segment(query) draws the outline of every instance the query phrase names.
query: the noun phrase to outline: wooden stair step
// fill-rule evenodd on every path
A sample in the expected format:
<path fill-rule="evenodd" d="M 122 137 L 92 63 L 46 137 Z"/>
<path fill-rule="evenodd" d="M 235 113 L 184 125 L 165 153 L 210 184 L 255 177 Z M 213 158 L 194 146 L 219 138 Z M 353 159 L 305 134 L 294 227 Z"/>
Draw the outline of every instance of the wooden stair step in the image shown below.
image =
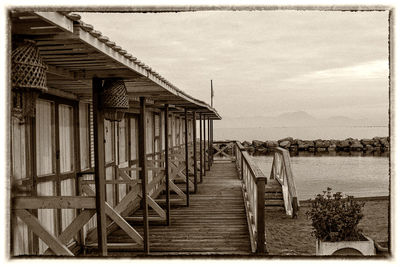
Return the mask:
<path fill-rule="evenodd" d="M 283 199 L 283 193 L 281 192 L 266 192 L 265 195 L 265 199 Z"/>
<path fill-rule="evenodd" d="M 129 222 L 141 222 L 143 221 L 143 217 L 141 216 L 127 216 L 129 217 L 124 217 L 125 220 Z M 148 219 L 150 221 L 157 221 L 157 222 L 161 221 L 165 221 L 166 219 L 159 217 L 153 216 L 149 216 Z"/>
<path fill-rule="evenodd" d="M 268 206 L 284 206 L 284 201 L 281 199 L 266 199 L 265 201 L 265 205 Z"/>

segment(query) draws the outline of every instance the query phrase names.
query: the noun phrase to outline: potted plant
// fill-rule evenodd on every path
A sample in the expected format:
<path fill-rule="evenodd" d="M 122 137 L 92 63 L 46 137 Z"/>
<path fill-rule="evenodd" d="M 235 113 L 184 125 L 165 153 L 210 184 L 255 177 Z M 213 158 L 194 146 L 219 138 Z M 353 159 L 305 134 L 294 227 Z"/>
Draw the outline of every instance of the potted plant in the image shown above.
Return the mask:
<path fill-rule="evenodd" d="M 363 217 L 362 210 L 365 203 L 356 200 L 351 196 L 343 197 L 341 192 L 332 193 L 332 189 L 328 187 L 322 194 L 318 194 L 312 202 L 311 209 L 306 214 L 308 218 L 312 220 L 313 234 L 316 238 L 316 255 L 375 255 L 375 249 L 373 240 L 363 235 L 361 229 L 358 228 L 358 224 Z"/>

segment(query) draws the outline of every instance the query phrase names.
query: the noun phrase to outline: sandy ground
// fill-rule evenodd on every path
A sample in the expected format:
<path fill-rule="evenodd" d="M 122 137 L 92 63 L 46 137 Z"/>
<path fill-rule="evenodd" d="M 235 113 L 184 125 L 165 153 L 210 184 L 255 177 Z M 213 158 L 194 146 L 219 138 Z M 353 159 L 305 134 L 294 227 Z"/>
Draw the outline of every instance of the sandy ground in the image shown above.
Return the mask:
<path fill-rule="evenodd" d="M 297 219 L 292 219 L 284 214 L 282 211 L 266 211 L 266 226 L 267 248 L 270 255 L 298 255 L 311 256 L 315 255 L 315 238 L 311 235 L 312 231 L 311 221 L 307 219 L 305 213 L 310 208 L 310 204 L 301 204 L 301 208 Z M 363 210 L 364 217 L 361 221 L 359 226 L 366 235 L 377 241 L 388 241 L 388 225 L 389 219 L 388 214 L 389 200 L 367 200 Z"/>

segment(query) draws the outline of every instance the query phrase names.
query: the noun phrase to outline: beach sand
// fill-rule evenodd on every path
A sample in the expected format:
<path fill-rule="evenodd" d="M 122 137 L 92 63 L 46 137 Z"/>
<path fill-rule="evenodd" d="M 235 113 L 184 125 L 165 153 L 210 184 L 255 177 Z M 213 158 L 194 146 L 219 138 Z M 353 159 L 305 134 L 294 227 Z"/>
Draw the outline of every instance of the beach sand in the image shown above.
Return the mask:
<path fill-rule="evenodd" d="M 267 249 L 270 255 L 292 255 L 315 256 L 315 238 L 311 235 L 312 231 L 311 220 L 308 220 L 305 214 L 310 207 L 310 203 L 301 203 L 298 219 L 293 219 L 288 216 L 282 211 L 266 211 L 266 235 Z M 363 230 L 364 234 L 376 241 L 388 241 L 388 226 L 389 218 L 388 213 L 389 203 L 388 199 L 366 199 L 363 211 L 364 216 L 359 224 L 359 228 Z"/>

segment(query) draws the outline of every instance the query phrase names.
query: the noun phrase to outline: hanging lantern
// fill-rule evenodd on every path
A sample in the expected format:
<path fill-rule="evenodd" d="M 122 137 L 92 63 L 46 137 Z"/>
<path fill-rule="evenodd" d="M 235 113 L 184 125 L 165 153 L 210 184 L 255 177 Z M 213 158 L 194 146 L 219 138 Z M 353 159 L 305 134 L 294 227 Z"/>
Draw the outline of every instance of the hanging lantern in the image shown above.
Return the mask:
<path fill-rule="evenodd" d="M 41 93 L 48 90 L 46 82 L 47 82 L 46 75 L 47 67 L 40 56 L 39 51 L 36 46 L 34 41 L 25 40 L 23 44 L 14 49 L 11 56 L 12 64 L 11 78 L 12 82 L 12 116 L 19 118 L 22 122 L 27 117 L 35 117 L 35 112 L 36 100 Z"/>
<path fill-rule="evenodd" d="M 125 113 L 129 107 L 129 101 L 126 87 L 124 81 L 119 79 L 110 79 L 104 81 L 103 103 L 104 115 L 105 119 L 112 121 L 121 121 L 124 117 Z"/>

